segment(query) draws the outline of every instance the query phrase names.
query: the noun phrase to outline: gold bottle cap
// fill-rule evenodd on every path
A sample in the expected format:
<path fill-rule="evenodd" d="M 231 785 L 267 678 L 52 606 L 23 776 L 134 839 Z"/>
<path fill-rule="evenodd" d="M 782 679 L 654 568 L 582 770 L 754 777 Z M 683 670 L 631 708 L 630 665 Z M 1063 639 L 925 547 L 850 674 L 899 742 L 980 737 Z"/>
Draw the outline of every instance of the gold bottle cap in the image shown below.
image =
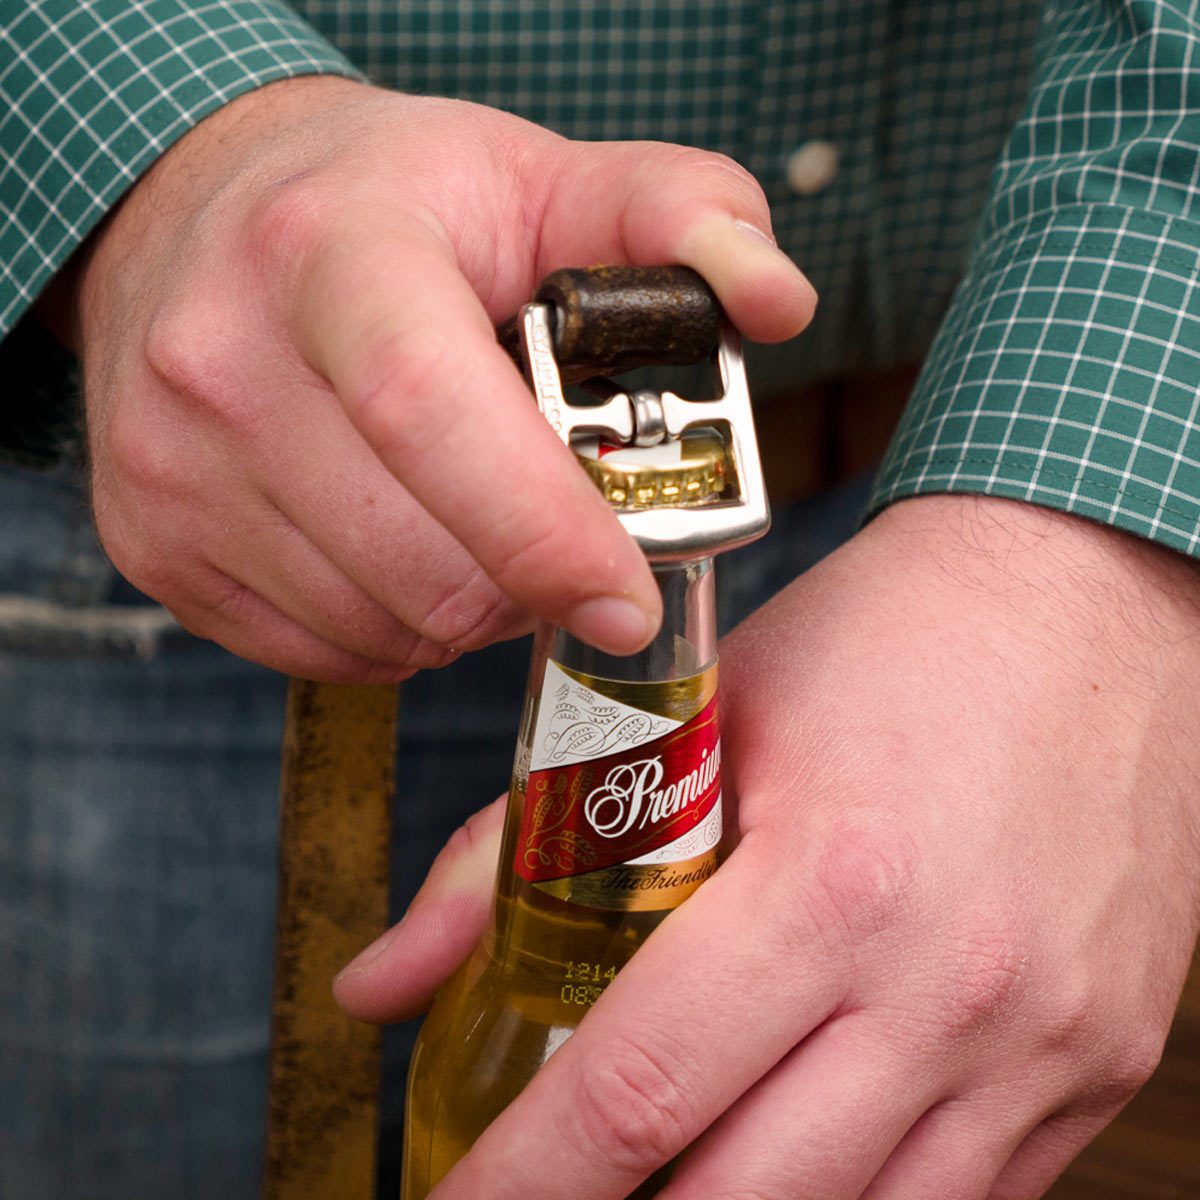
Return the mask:
<path fill-rule="evenodd" d="M 724 442 L 715 432 L 700 429 L 686 432 L 683 438 L 648 447 L 620 446 L 592 438 L 577 441 L 573 447 L 579 460 L 611 505 L 623 510 L 697 505 L 720 498 L 727 484 L 727 462 Z"/>

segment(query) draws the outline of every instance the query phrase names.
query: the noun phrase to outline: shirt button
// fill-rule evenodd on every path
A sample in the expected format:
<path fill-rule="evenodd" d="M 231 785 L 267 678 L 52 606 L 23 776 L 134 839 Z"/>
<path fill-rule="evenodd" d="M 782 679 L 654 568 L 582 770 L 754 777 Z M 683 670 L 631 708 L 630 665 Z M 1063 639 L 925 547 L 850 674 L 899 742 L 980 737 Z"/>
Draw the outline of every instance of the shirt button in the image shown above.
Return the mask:
<path fill-rule="evenodd" d="M 836 179 L 839 163 L 839 153 L 836 146 L 825 140 L 811 140 L 798 147 L 788 156 L 786 164 L 786 178 L 790 190 L 798 195 L 814 195 L 826 189 Z"/>

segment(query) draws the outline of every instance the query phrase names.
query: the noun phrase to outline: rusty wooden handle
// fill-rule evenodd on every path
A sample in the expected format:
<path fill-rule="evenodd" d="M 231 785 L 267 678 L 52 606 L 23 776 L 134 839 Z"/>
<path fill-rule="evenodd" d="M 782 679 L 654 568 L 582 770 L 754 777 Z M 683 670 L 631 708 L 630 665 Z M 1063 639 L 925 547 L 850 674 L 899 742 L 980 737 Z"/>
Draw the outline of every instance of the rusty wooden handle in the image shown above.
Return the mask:
<path fill-rule="evenodd" d="M 642 366 L 691 364 L 705 359 L 714 352 L 720 335 L 721 309 L 711 289 L 695 271 L 681 266 L 657 267 L 597 266 L 559 269 L 546 277 L 537 288 L 535 300 L 553 305 L 556 311 L 556 356 L 565 382 L 577 382 L 590 376 L 616 374 Z M 516 318 L 499 327 L 497 337 L 516 362 L 520 362 Z"/>

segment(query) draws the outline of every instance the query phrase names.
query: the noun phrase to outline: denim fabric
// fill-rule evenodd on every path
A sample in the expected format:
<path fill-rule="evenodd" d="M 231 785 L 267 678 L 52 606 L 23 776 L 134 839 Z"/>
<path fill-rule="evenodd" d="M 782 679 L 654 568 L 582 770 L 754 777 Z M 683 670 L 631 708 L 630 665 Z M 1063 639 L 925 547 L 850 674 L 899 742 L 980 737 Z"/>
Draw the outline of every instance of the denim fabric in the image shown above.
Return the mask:
<path fill-rule="evenodd" d="M 286 680 L 185 634 L 157 607 L 118 578 L 94 539 L 80 482 L 67 467 L 47 475 L 0 467 L 0 1115 L 0 1196 L 5 1200 L 250 1199 L 259 1195 L 265 1108 L 279 750 Z M 394 909 L 403 911 L 437 851 L 463 818 L 507 786 L 529 648 L 524 640 L 490 649 L 405 685 L 402 698 L 394 847 Z M 851 533 L 869 485 L 862 481 L 777 515 L 776 529 L 765 542 L 723 558 L 718 571 L 725 624 L 748 611 Z M 388 1033 L 380 1196 L 396 1195 L 404 1069 L 415 1024 Z"/>

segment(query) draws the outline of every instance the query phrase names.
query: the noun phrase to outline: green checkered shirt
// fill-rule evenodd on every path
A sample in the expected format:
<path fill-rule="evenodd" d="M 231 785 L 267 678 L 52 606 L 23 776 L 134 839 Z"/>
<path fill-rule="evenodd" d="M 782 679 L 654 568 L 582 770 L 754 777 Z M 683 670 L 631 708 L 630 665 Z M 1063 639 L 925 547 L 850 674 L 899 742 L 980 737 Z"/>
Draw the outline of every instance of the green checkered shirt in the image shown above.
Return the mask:
<path fill-rule="evenodd" d="M 765 349 L 751 361 L 760 390 L 791 389 L 804 380 L 925 360 L 919 383 L 879 478 L 873 506 L 922 492 L 988 492 L 1081 513 L 1193 553 L 1200 541 L 1200 212 L 1200 18 L 1185 0 L 762 0 L 587 0 L 573 5 L 557 0 L 185 0 L 0 0 L 0 326 L 8 383 L 37 391 L 50 373 L 25 312 L 52 275 L 150 162 L 207 113 L 243 92 L 287 75 L 363 72 L 386 86 L 471 98 L 515 111 L 577 138 L 657 138 L 721 149 L 752 169 L 768 193 L 780 241 L 814 280 L 823 298 L 813 330 L 786 349 Z"/>

